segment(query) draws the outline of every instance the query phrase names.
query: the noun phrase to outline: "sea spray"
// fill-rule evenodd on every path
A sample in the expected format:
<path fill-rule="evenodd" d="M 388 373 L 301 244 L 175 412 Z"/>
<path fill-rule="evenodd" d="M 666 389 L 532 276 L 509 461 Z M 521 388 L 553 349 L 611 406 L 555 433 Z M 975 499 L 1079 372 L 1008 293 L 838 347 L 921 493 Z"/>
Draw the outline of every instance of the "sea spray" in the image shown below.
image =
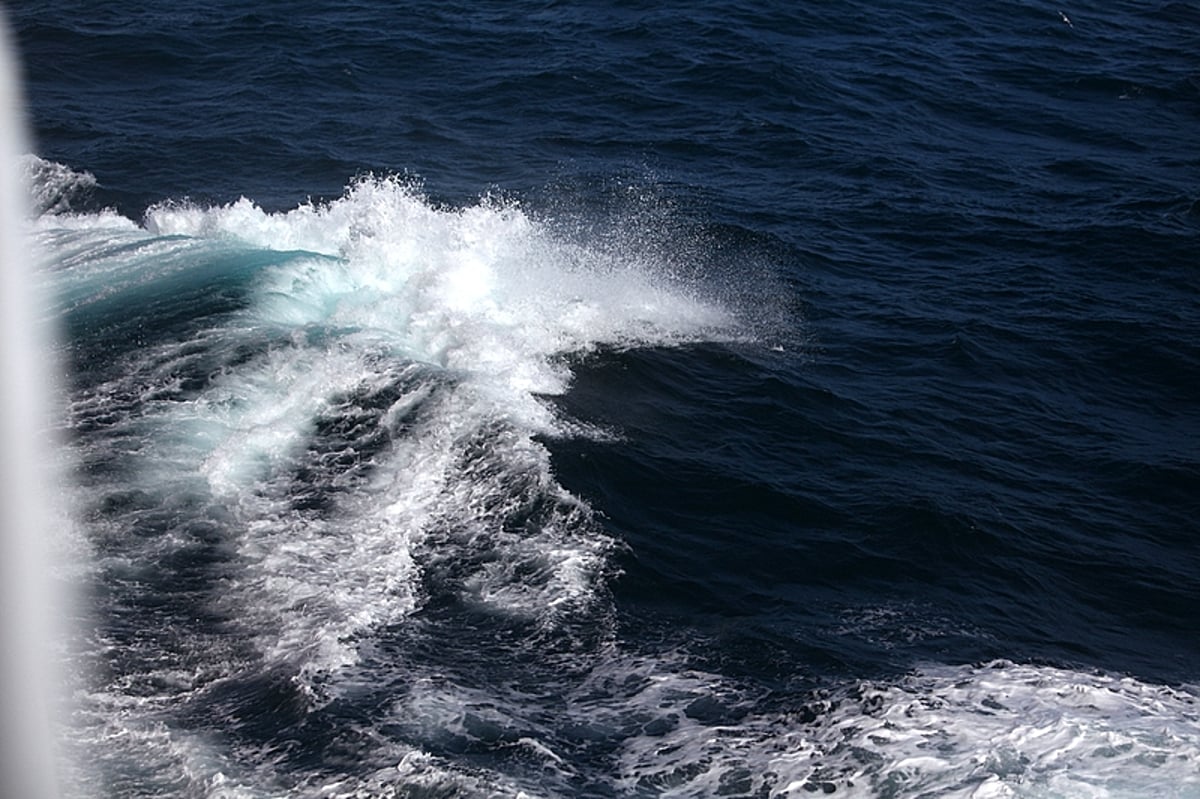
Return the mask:
<path fill-rule="evenodd" d="M 116 588 L 108 614 L 120 619 L 150 595 L 162 597 L 161 629 L 152 636 L 118 629 L 102 636 L 124 678 L 162 687 L 130 704 L 117 685 L 96 685 L 82 711 L 85 738 L 128 737 L 145 763 L 144 783 L 163 787 L 180 762 L 219 760 L 228 777 L 234 740 L 201 756 L 189 725 L 171 719 L 171 706 L 195 706 L 194 715 L 243 712 L 228 699 L 266 681 L 280 696 L 279 723 L 303 723 L 363 692 L 363 663 L 429 606 L 454 606 L 516 625 L 551 649 L 578 649 L 609 636 L 612 613 L 606 597 L 613 540 L 595 520 L 592 508 L 557 484 L 542 437 L 592 434 L 546 401 L 571 385 L 571 358 L 606 347 L 664 346 L 737 334 L 734 315 L 688 289 L 638 253 L 595 249 L 562 238 L 514 204 L 490 199 L 460 210 L 435 206 L 403 179 L 366 177 L 355 181 L 340 199 L 270 214 L 247 200 L 210 208 L 174 202 L 152 206 L 140 226 L 111 213 L 44 212 L 33 224 L 38 253 L 54 273 L 59 312 L 79 335 L 67 350 L 76 365 L 72 420 L 101 582 Z M 133 779 L 118 759 L 105 767 L 111 781 Z M 60 169 L 40 173 L 69 183 Z"/>

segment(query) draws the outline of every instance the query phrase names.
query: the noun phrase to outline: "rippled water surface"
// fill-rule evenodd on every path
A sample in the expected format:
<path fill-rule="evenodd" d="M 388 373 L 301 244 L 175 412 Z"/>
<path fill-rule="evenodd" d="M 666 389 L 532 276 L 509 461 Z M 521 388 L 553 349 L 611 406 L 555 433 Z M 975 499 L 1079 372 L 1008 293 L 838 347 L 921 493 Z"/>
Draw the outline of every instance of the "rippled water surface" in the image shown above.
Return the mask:
<path fill-rule="evenodd" d="M 90 597 L 71 656 L 78 683 L 68 790 L 82 796 L 839 796 L 895 797 L 1200 796 L 1197 609 L 1200 605 L 1200 293 L 1196 274 L 1200 221 L 1200 10 L 1192 3 L 1113 3 L 1071 7 L 1004 1 L 978 9 L 919 3 L 642 3 L 242 4 L 190 0 L 171 4 L 20 3 L 10 8 L 37 146 L 23 162 L 37 210 L 30 232 L 55 297 L 71 379 L 66 419 L 80 517 L 69 575 Z"/>

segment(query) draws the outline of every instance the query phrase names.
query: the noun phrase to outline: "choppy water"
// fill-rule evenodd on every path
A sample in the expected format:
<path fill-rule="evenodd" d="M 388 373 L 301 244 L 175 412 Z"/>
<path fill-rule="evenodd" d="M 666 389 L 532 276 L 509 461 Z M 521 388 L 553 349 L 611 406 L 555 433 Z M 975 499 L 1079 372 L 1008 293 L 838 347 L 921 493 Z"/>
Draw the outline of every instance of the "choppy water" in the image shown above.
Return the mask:
<path fill-rule="evenodd" d="M 1200 294 L 1196 275 L 1200 220 L 1200 10 L 1192 3 L 1122 3 L 1062 8 L 1018 1 L 960 10 L 922 2 L 782 4 L 348 4 L 232 4 L 200 0 L 160 6 L 24 3 L 11 8 L 37 147 L 24 163 L 37 211 L 30 233 L 54 296 L 70 378 L 65 420 L 78 514 L 64 574 L 88 595 L 71 659 L 78 685 L 68 792 L 100 796 L 1065 796 L 1200 796 L 1200 544 Z"/>

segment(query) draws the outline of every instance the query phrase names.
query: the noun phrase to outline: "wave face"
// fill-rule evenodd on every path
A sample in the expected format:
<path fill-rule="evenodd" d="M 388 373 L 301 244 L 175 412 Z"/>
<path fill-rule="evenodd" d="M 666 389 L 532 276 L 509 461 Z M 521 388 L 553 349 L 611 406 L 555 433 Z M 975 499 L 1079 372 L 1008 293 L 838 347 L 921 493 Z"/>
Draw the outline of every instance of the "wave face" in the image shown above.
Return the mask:
<path fill-rule="evenodd" d="M 41 215 L 34 237 L 57 286 L 77 383 L 68 423 L 86 476 L 82 488 L 107 619 L 101 624 L 102 646 L 117 651 L 120 686 L 102 687 L 93 697 L 97 717 L 124 724 L 129 682 L 137 685 L 137 705 L 188 707 L 181 718 L 216 716 L 239 727 L 239 713 L 268 714 L 258 693 L 267 680 L 295 722 L 376 701 L 380 685 L 426 684 L 432 676 L 403 662 L 381 667 L 381 658 L 414 636 L 436 638 L 439 646 L 479 648 L 477 665 L 602 646 L 612 614 L 606 588 L 612 540 L 594 520 L 592 508 L 556 483 L 542 437 L 607 435 L 560 416 L 546 401 L 570 386 L 570 361 L 600 347 L 667 346 L 736 332 L 730 313 L 693 295 L 633 253 L 595 250 L 561 239 L 513 205 L 491 200 L 458 211 L 434 207 L 400 179 L 363 178 L 336 201 L 269 215 L 245 200 L 223 207 L 155 206 L 140 225 L 115 215 Z M 60 167 L 36 165 L 34 179 L 62 182 L 43 193 L 63 197 L 89 181 Z M 148 604 L 162 608 L 152 633 L 141 623 Z M 253 698 L 248 712 L 235 697 Z"/>
<path fill-rule="evenodd" d="M 601 352 L 745 340 L 736 315 L 673 276 L 671 269 L 607 239 L 601 248 L 560 236 L 515 204 L 489 199 L 459 210 L 431 205 L 409 181 L 364 177 L 337 200 L 269 214 L 247 200 L 210 208 L 172 203 L 150 207 L 140 224 L 115 214 L 55 211 L 91 181 L 67 168 L 33 163 L 43 194 L 60 198 L 31 224 L 68 330 L 74 387 L 66 430 L 80 468 L 79 502 L 88 540 L 78 549 L 95 588 L 94 620 L 78 647 L 80 698 L 72 742 L 78 761 L 101 775 L 102 794 L 274 796 L 627 795 L 1135 796 L 1140 784 L 1199 785 L 1194 778 L 1200 760 L 1195 694 L 1124 678 L 997 662 L 982 668 L 927 666 L 897 681 L 824 681 L 818 689 L 767 691 L 761 684 L 704 670 L 686 644 L 625 641 L 611 587 L 621 546 L 591 505 L 560 485 L 547 441 L 580 439 L 601 450 L 622 446 L 619 432 L 572 418 L 554 399 L 570 389 L 574 368 Z"/>

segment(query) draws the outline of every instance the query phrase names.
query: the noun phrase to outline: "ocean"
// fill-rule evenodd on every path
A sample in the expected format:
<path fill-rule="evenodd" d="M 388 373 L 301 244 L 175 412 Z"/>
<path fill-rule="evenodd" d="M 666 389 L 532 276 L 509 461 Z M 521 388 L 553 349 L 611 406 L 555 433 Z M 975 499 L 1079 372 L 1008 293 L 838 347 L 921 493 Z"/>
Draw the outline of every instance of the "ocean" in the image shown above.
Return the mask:
<path fill-rule="evenodd" d="M 297 2 L 21 0 L 7 5 L 33 143 L 21 162 L 33 209 L 26 228 L 59 335 L 64 469 L 55 578 L 78 596 L 61 650 L 71 700 L 59 778 L 68 797 L 1200 797 L 1200 5 L 1195 2 L 759 2 Z"/>

